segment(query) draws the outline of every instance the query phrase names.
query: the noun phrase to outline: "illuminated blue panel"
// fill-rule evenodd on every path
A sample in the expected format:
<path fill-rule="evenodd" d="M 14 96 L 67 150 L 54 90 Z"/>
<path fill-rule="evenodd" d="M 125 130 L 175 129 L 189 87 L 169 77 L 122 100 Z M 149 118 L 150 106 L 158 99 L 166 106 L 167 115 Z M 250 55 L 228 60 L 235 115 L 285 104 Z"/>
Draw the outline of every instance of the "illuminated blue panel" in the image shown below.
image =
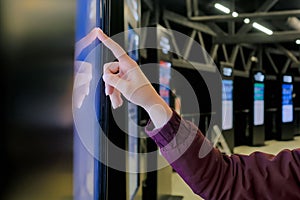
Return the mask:
<path fill-rule="evenodd" d="M 291 84 L 282 84 L 282 121 L 283 123 L 292 122 L 293 120 L 293 103 L 292 99 L 293 85 Z"/>
<path fill-rule="evenodd" d="M 222 80 L 222 86 L 223 84 L 222 91 L 222 129 L 225 130 L 232 129 L 233 127 L 233 80 Z"/>
<path fill-rule="evenodd" d="M 264 123 L 264 83 L 254 83 L 254 118 L 254 125 L 263 125 Z"/>

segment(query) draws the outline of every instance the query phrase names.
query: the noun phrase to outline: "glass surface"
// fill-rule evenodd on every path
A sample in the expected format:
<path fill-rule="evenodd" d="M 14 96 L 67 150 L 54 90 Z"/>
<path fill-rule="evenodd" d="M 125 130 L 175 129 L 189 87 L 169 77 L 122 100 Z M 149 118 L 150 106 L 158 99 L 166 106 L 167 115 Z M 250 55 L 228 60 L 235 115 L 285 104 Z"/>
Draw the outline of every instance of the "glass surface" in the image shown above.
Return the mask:
<path fill-rule="evenodd" d="M 222 129 L 225 130 L 232 129 L 233 127 L 233 80 L 222 80 Z"/>
<path fill-rule="evenodd" d="M 74 200 L 90 199 L 91 200 L 98 199 L 99 195 L 98 187 L 100 179 L 98 173 L 99 161 L 92 155 L 99 151 L 99 124 L 96 118 L 91 124 L 93 127 L 88 128 L 95 131 L 89 131 L 84 140 L 76 128 L 74 130 Z M 99 26 L 101 20 L 100 17 L 100 4 L 102 4 L 102 0 L 77 0 L 76 21 L 76 42 L 88 34 L 94 27 Z M 94 42 L 83 50 L 80 55 L 75 60 L 89 63 L 94 68 L 96 64 L 100 62 L 100 55 L 96 53 L 95 48 L 98 43 Z M 93 74 L 93 78 L 90 83 L 90 88 L 93 88 L 97 87 L 97 81 Z M 100 102 L 96 100 L 96 110 L 99 111 L 98 107 Z M 74 71 L 76 75 L 81 72 L 75 68 Z M 100 73 L 100 69 L 96 69 L 94 73 Z M 82 109 L 87 105 L 83 102 Z M 96 113 L 98 118 L 101 113 Z M 90 98 L 88 95 L 86 98 Z M 88 103 L 88 100 L 84 101 Z"/>
<path fill-rule="evenodd" d="M 264 83 L 254 83 L 254 125 L 263 125 L 264 123 Z"/>

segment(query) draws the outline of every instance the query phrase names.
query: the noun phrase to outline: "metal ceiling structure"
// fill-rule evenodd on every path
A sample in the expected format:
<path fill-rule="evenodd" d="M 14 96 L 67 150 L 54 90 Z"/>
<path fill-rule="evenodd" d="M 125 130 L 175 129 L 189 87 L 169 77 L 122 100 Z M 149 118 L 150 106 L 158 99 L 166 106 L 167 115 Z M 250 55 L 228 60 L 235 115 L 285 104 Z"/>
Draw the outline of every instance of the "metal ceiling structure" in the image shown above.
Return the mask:
<path fill-rule="evenodd" d="M 207 0 L 162 0 L 158 1 L 144 0 L 145 4 L 151 5 L 148 14 L 148 22 L 150 22 L 154 15 L 156 21 L 169 29 L 180 31 L 199 41 L 202 46 L 208 51 L 216 63 L 220 65 L 224 64 L 233 66 L 235 69 L 235 74 L 241 76 L 248 76 L 251 69 L 256 68 L 264 69 L 267 73 L 275 75 L 280 73 L 291 72 L 297 72 L 300 76 L 300 46 L 294 42 L 300 38 L 300 7 L 300 1 L 292 0 L 269 0 L 265 1 L 255 0 L 250 1 L 236 0 L 215 0 L 211 1 Z M 252 23 L 247 24 L 243 22 L 245 18 L 259 23 L 273 30 L 273 35 L 268 35 L 253 28 Z M 235 18 L 230 14 L 224 14 L 214 8 L 214 3 L 220 3 L 239 13 Z M 191 48 L 187 40 L 186 49 L 188 55 Z M 176 42 L 173 38 L 174 49 L 178 48 Z"/>

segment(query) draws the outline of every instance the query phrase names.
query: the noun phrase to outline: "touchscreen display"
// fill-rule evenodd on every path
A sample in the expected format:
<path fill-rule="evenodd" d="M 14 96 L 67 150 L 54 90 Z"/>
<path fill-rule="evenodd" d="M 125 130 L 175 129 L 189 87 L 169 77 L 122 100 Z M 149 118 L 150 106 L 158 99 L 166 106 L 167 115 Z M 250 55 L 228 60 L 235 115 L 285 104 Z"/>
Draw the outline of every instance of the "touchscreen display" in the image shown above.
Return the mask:
<path fill-rule="evenodd" d="M 288 122 L 292 122 L 293 120 L 293 103 L 292 99 L 293 85 L 291 84 L 282 84 L 282 122 L 284 123 Z"/>
<path fill-rule="evenodd" d="M 222 129 L 225 130 L 232 129 L 233 127 L 233 87 L 233 80 L 223 80 L 222 83 L 223 83 L 222 92 Z"/>
<path fill-rule="evenodd" d="M 254 83 L 254 125 L 263 125 L 264 123 L 264 84 L 262 83 Z"/>

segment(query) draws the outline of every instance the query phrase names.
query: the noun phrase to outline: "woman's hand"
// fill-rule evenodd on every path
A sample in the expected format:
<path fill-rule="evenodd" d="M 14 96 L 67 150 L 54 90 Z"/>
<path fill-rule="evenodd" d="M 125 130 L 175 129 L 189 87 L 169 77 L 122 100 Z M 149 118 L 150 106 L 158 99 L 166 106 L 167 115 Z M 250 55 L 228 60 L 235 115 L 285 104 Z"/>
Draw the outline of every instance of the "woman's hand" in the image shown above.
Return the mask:
<path fill-rule="evenodd" d="M 114 55 L 118 60 L 117 62 L 106 63 L 103 68 L 103 79 L 105 82 L 105 88 L 106 94 L 110 96 L 113 108 L 116 108 L 122 105 L 123 101 L 122 102 L 121 94 L 128 100 L 135 104 L 140 106 L 144 108 L 148 113 L 154 124 L 156 128 L 161 127 L 169 120 L 172 114 L 172 110 L 170 108 L 165 102 L 157 93 L 136 62 L 127 55 L 124 49 L 123 49 L 114 41 L 106 35 L 105 35 L 101 29 L 97 28 L 96 29 L 98 32 L 97 36 L 100 41 L 112 51 Z"/>

